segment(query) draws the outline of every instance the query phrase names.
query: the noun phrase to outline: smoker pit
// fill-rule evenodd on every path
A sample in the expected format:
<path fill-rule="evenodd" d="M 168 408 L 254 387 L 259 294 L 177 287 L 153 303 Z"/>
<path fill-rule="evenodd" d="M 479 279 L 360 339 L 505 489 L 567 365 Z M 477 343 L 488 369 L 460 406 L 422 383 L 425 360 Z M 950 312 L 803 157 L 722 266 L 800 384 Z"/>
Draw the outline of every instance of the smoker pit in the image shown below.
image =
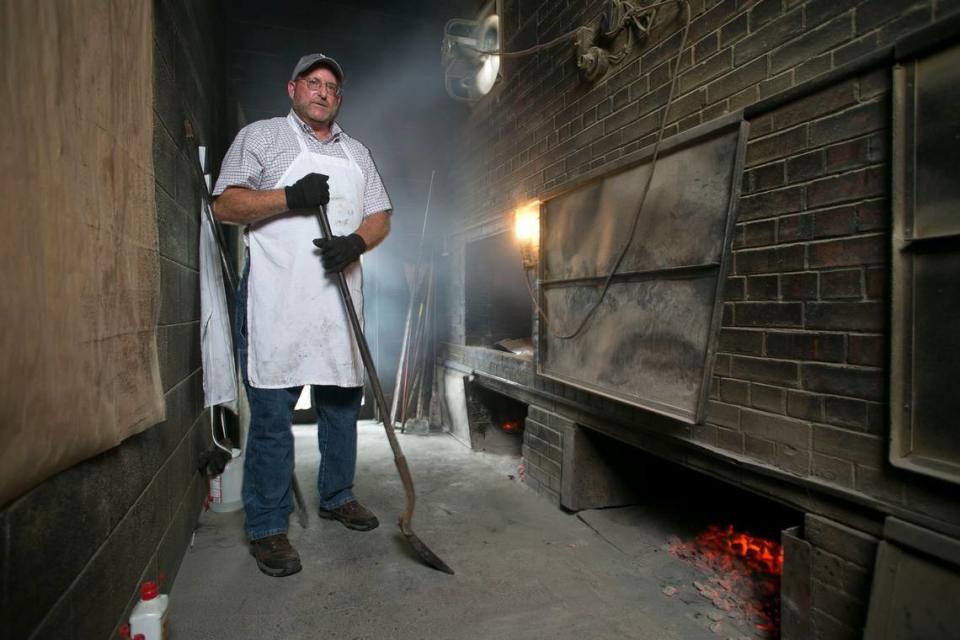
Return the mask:
<path fill-rule="evenodd" d="M 803 514 L 778 502 L 678 464 L 654 456 L 593 430 L 578 428 L 576 452 L 564 451 L 560 485 L 568 489 L 571 484 L 581 485 L 579 518 L 629 555 L 634 548 L 638 558 L 654 549 L 667 552 L 675 561 L 659 566 L 657 575 L 664 597 L 683 600 L 692 616 L 723 637 L 748 637 L 766 640 L 801 637 L 793 631 L 801 621 L 795 613 L 806 608 L 809 597 L 803 586 L 809 584 L 809 546 L 802 541 Z M 527 449 L 535 456 L 544 451 L 534 446 Z M 539 461 L 525 461 L 528 470 Z M 543 427 L 527 427 L 543 434 Z M 560 500 L 570 500 L 569 491 Z"/>
<path fill-rule="evenodd" d="M 528 411 L 527 405 L 519 401 L 484 387 L 474 382 L 467 385 L 467 414 L 470 433 L 469 434 L 471 448 L 478 451 L 520 457 L 524 435 L 524 426 Z"/>
<path fill-rule="evenodd" d="M 493 348 L 497 343 L 501 343 L 500 350 L 512 350 L 501 345 L 531 344 L 533 312 L 532 299 L 524 280 L 527 276 L 523 269 L 519 250 L 509 233 L 500 233 L 467 243 L 465 255 L 465 345 Z"/>

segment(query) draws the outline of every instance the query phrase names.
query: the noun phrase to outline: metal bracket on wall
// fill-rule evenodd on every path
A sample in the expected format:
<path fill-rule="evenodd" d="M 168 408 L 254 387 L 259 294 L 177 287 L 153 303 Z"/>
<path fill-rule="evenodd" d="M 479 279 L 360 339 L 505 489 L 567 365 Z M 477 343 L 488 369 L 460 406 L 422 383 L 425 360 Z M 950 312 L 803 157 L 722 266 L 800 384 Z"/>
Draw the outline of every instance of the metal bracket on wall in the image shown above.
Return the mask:
<path fill-rule="evenodd" d="M 603 11 L 597 24 L 581 27 L 576 34 L 575 44 L 577 53 L 577 65 L 585 79 L 592 82 L 602 78 L 612 65 L 620 64 L 636 47 L 643 47 L 648 40 L 649 30 L 655 19 L 658 6 L 664 3 L 658 3 L 651 7 L 637 7 L 629 0 L 606 0 Z M 613 52 L 619 41 L 621 43 L 618 50 Z"/>

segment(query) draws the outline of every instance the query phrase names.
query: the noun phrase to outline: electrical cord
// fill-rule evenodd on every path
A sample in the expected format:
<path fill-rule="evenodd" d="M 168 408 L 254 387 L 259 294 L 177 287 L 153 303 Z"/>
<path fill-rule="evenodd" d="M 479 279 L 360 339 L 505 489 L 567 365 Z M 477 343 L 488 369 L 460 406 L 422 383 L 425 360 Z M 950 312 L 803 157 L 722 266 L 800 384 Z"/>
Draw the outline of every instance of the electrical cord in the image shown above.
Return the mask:
<path fill-rule="evenodd" d="M 658 4 L 646 7 L 631 10 L 624 17 L 624 22 L 632 21 L 636 30 L 646 37 L 650 28 L 656 18 Z M 628 56 L 632 53 L 634 45 L 634 29 L 627 28 L 627 42 L 623 45 L 618 53 L 609 55 L 608 60 L 611 65 L 615 65 L 619 64 Z"/>
<path fill-rule="evenodd" d="M 483 50 L 470 44 L 460 44 L 459 46 L 473 51 L 479 54 L 484 55 L 496 56 L 502 58 L 512 58 L 526 56 L 557 45 L 575 37 L 584 27 L 580 27 L 556 38 L 546 43 L 539 44 L 529 48 L 517 51 L 503 52 L 495 50 Z"/>
<path fill-rule="evenodd" d="M 652 181 L 659 155 L 660 146 L 665 130 L 677 83 L 682 54 L 686 46 L 691 18 L 688 0 L 671 0 L 644 8 L 651 9 L 661 5 L 678 3 L 684 8 L 684 22 L 676 65 L 671 81 L 667 99 L 652 153 L 649 173 L 643 187 L 639 204 L 624 245 L 604 282 L 598 298 L 586 313 L 574 331 L 570 333 L 562 333 L 552 325 L 551 318 L 540 305 L 525 274 L 524 280 L 538 313 L 544 320 L 547 330 L 556 338 L 564 340 L 573 339 L 581 333 L 604 299 L 610 287 L 613 278 L 633 243 L 635 233 Z"/>
<path fill-rule="evenodd" d="M 473 51 L 477 54 L 495 56 L 502 58 L 513 58 L 526 56 L 555 46 L 571 39 L 575 39 L 578 34 L 589 27 L 582 26 L 563 34 L 549 41 L 522 50 L 512 51 L 484 50 L 470 44 L 459 44 L 460 47 Z M 663 6 L 675 4 L 678 0 L 665 0 L 651 5 L 637 8 L 626 14 L 625 19 L 639 19 L 645 14 Z M 620 59 L 625 58 L 629 51 L 625 53 L 621 52 Z"/>
<path fill-rule="evenodd" d="M 613 65 L 619 64 L 633 51 L 633 33 L 632 29 L 627 29 L 627 41 L 618 53 L 610 56 L 608 58 L 609 63 Z"/>

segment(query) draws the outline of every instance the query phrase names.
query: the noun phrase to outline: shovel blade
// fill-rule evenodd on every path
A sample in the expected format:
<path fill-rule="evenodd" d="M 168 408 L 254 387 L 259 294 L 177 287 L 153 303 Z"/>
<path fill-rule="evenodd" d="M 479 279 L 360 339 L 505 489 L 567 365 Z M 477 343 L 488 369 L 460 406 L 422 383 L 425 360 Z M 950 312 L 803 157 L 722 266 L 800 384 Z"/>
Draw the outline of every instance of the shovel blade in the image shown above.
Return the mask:
<path fill-rule="evenodd" d="M 454 576 L 454 571 L 441 559 L 421 541 L 417 535 L 412 532 L 403 531 L 403 533 L 418 556 L 429 566 L 435 569 Z"/>

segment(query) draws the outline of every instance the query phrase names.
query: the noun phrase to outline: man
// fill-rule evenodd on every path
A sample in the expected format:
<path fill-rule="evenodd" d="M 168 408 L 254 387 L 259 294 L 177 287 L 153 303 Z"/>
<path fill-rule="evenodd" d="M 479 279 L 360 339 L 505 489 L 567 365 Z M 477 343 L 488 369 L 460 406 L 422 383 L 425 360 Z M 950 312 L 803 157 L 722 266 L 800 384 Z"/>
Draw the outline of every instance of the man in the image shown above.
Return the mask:
<path fill-rule="evenodd" d="M 356 456 L 356 423 L 362 395 L 363 366 L 336 283 L 336 272 L 344 272 L 361 318 L 362 304 L 360 254 L 378 245 L 389 232 L 392 207 L 368 150 L 334 123 L 342 102 L 343 71 L 336 61 L 319 53 L 300 58 L 286 87 L 293 106 L 288 116 L 256 122 L 242 129 L 226 154 L 215 190 L 214 214 L 220 222 L 244 225 L 248 254 L 237 302 L 237 347 L 251 412 L 244 470 L 243 498 L 249 547 L 261 571 L 271 576 L 287 576 L 301 570 L 300 558 L 286 536 L 292 500 L 293 449 L 292 414 L 303 385 L 312 385 L 313 403 L 318 415 L 320 517 L 337 520 L 352 529 L 366 531 L 379 525 L 376 517 L 356 501 L 352 493 Z M 319 206 L 326 206 L 334 237 L 309 241 L 322 235 L 316 214 Z"/>

